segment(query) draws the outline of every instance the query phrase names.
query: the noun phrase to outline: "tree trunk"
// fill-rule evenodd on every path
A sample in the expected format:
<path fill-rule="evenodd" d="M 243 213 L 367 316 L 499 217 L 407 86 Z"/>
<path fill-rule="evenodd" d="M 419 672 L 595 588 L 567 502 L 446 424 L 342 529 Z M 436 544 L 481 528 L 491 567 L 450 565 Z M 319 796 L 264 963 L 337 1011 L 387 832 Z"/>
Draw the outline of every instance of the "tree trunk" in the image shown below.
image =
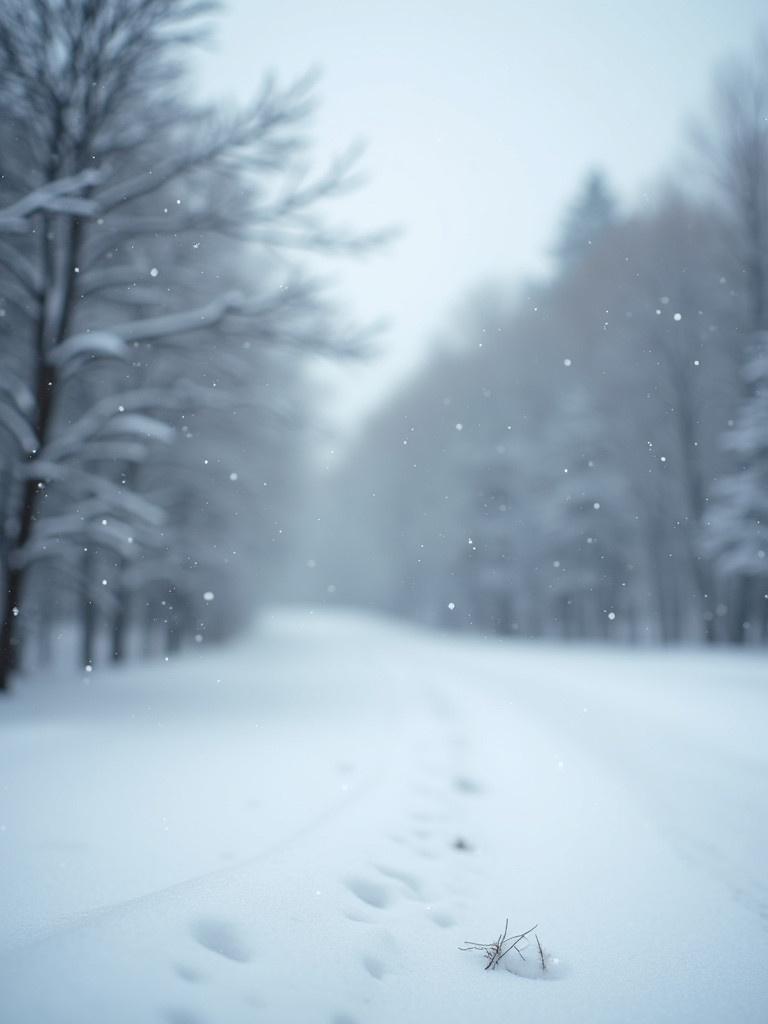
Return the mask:
<path fill-rule="evenodd" d="M 83 238 L 84 222 L 78 217 L 57 224 L 64 234 L 56 239 L 52 237 L 54 219 L 43 213 L 37 226 L 41 243 L 40 253 L 42 286 L 41 297 L 31 347 L 35 356 L 32 371 L 36 404 L 36 418 L 34 425 L 38 452 L 45 448 L 50 428 L 56 392 L 57 378 L 55 371 L 48 361 L 48 353 L 64 339 L 71 323 L 75 302 L 76 267 Z M 20 662 L 22 605 L 27 567 L 19 565 L 10 569 L 3 618 L 0 628 L 0 692 L 8 689 L 10 674 Z M 16 530 L 8 549 L 8 556 L 12 566 L 14 557 L 28 542 L 32 534 L 41 493 L 40 481 L 31 475 L 24 483 L 20 512 Z M 47 181 L 54 181 L 60 172 L 56 156 L 52 153 L 47 172 Z M 36 457 L 35 453 L 27 456 L 28 464 Z M 60 251 L 53 255 L 58 241 Z"/>
<path fill-rule="evenodd" d="M 181 648 L 183 636 L 181 618 L 177 610 L 170 611 L 167 620 L 166 651 L 169 654 L 177 653 Z"/>
<path fill-rule="evenodd" d="M 156 627 L 156 614 L 157 608 L 154 596 L 153 588 L 150 586 L 145 589 L 142 595 L 143 599 L 142 630 L 143 635 L 142 654 L 145 659 L 149 658 L 153 655 L 154 642 Z"/>
<path fill-rule="evenodd" d="M 113 613 L 111 629 L 111 657 L 113 662 L 120 662 L 125 660 L 126 642 L 126 637 L 129 615 L 128 595 L 124 590 L 120 590 L 117 595 L 117 605 Z"/>
<path fill-rule="evenodd" d="M 716 604 L 714 592 L 715 582 L 710 567 L 695 551 L 690 551 L 690 560 L 692 579 L 696 591 L 695 600 L 700 610 L 702 639 L 708 644 L 714 643 L 716 639 L 715 626 L 715 612 Z"/>
<path fill-rule="evenodd" d="M 742 645 L 746 642 L 749 628 L 748 624 L 749 610 L 750 582 L 749 577 L 742 575 L 734 579 L 729 611 L 728 630 L 728 639 L 730 643 Z"/>
<path fill-rule="evenodd" d="M 42 667 L 49 665 L 52 659 L 52 633 L 56 617 L 56 611 L 55 590 L 53 586 L 44 584 L 40 586 L 39 607 L 39 621 L 37 627 L 37 656 L 36 663 Z"/>
<path fill-rule="evenodd" d="M 16 628 L 16 619 L 19 613 L 19 596 L 21 592 L 22 574 L 20 570 L 12 568 L 8 571 L 6 594 L 6 600 L 2 624 L 0 624 L 0 691 L 7 691 L 9 687 L 9 678 L 17 663 L 17 650 L 18 632 Z"/>
<path fill-rule="evenodd" d="M 497 635 L 508 636 L 513 632 L 512 627 L 512 607 L 510 595 L 505 591 L 500 591 L 497 595 L 495 600 L 494 619 L 494 631 Z"/>
<path fill-rule="evenodd" d="M 97 626 L 96 606 L 93 597 L 93 577 L 94 560 L 93 553 L 87 548 L 83 554 L 82 563 L 83 587 L 81 617 L 81 665 L 87 671 L 93 667 L 94 661 L 96 630 Z"/>
<path fill-rule="evenodd" d="M 573 639 L 575 634 L 574 613 L 573 596 L 564 595 L 562 598 L 562 615 L 563 637 L 567 640 Z"/>

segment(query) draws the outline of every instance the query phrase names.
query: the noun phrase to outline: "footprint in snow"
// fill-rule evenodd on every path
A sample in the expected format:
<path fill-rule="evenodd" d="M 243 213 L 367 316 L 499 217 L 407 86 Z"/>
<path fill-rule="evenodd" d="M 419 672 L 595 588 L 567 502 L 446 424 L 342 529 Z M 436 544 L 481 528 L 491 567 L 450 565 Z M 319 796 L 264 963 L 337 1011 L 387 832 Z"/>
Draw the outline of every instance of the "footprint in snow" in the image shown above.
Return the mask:
<path fill-rule="evenodd" d="M 362 957 L 362 964 L 367 973 L 376 980 L 382 980 L 387 972 L 387 969 L 383 961 L 377 957 L 372 955 Z"/>
<path fill-rule="evenodd" d="M 190 983 L 197 983 L 205 980 L 205 975 L 198 969 L 190 965 L 182 963 L 178 963 L 174 965 L 174 971 L 181 979 Z"/>
<path fill-rule="evenodd" d="M 453 781 L 453 786 L 456 791 L 466 795 L 477 795 L 484 792 L 484 786 L 478 781 L 468 776 L 461 775 L 455 777 Z"/>
<path fill-rule="evenodd" d="M 438 910 L 433 910 L 428 913 L 429 918 L 440 928 L 449 928 L 455 926 L 457 923 L 454 917 L 449 912 Z"/>
<path fill-rule="evenodd" d="M 346 880 L 346 887 L 360 900 L 368 905 L 377 909 L 384 909 L 391 905 L 393 898 L 392 892 L 389 886 L 375 881 L 353 877 Z"/>
<path fill-rule="evenodd" d="M 206 1019 L 191 1010 L 184 1008 L 177 1007 L 170 1008 L 163 1013 L 164 1019 L 168 1024 L 206 1024 Z"/>
<path fill-rule="evenodd" d="M 361 958 L 361 965 L 370 977 L 377 981 L 382 981 L 386 975 L 393 973 L 402 959 L 399 944 L 390 930 L 379 928 L 373 935 L 369 936 L 370 945 Z"/>
<path fill-rule="evenodd" d="M 377 866 L 377 871 L 384 876 L 401 883 L 410 893 L 413 897 L 422 897 L 422 883 L 416 876 L 405 871 L 382 865 Z"/>
<path fill-rule="evenodd" d="M 229 960 L 241 963 L 248 963 L 252 958 L 252 952 L 236 927 L 227 921 L 216 918 L 201 918 L 193 926 L 191 930 L 192 936 L 201 946 Z"/>

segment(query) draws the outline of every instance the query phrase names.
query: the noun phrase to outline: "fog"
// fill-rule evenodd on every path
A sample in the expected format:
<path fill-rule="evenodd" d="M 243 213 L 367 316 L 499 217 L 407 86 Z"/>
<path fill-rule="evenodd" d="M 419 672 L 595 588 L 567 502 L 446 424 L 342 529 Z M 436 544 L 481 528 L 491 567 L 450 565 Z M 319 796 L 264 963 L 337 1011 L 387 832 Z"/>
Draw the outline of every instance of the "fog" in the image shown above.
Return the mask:
<path fill-rule="evenodd" d="M 485 279 L 510 281 L 549 270 L 559 217 L 581 181 L 595 166 L 604 170 L 624 205 L 640 204 L 666 170 L 686 163 L 686 125 L 708 103 L 712 74 L 724 60 L 749 48 L 765 10 L 760 0 L 740 0 L 737 12 L 723 2 L 614 4 L 593 0 L 576 5 L 558 0 L 535 3 L 351 3 L 318 4 L 291 0 L 265 12 L 250 0 L 229 0 L 208 46 L 194 59 L 200 94 L 244 101 L 252 94 L 255 74 L 265 67 L 292 78 L 314 68 L 320 75 L 315 140 L 317 154 L 332 155 L 358 140 L 366 145 L 366 187 L 347 197 L 339 217 L 359 224 L 396 226 L 403 232 L 396 243 L 365 262 L 344 266 L 336 281 L 345 304 L 365 322 L 386 319 L 392 326 L 378 347 L 378 358 L 339 371 L 323 368 L 330 391 L 325 404 L 333 426 L 340 425 L 341 440 L 424 354 L 468 288 Z"/>
<path fill-rule="evenodd" d="M 247 0 L 0 0 L 0 832 L 0 1015 L 16 1024 L 249 1024 L 551 1021 L 558 1024 L 765 1022 L 768 645 L 768 23 L 762 2 L 588 3 L 257 3 Z"/>

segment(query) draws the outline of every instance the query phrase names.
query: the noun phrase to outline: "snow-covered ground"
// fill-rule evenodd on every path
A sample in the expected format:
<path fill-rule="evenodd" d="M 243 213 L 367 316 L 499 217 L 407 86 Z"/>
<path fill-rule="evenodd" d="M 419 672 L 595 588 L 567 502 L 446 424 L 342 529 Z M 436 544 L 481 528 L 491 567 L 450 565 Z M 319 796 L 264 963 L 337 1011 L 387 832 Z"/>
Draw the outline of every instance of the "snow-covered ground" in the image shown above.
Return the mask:
<path fill-rule="evenodd" d="M 639 651 L 494 642 L 427 634 L 360 615 L 282 611 L 236 647 L 162 664 L 71 677 L 26 679 L 0 708 L 0 1019 L 9 1024 L 286 1024 L 581 1023 L 590 1024 L 753 1022 L 768 1021 L 768 658 L 748 653 Z M 492 941 L 507 919 L 514 933 L 536 926 L 547 964 L 542 972 L 536 943 L 487 972 L 482 954 L 457 948 L 466 940 Z"/>

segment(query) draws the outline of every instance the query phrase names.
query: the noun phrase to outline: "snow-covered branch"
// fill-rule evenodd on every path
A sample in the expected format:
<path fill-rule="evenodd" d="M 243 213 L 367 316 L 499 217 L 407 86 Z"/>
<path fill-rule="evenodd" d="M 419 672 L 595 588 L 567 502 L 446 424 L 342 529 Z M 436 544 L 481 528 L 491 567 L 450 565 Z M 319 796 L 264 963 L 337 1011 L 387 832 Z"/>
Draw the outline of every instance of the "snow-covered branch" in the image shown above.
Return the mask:
<path fill-rule="evenodd" d="M 18 247 L 10 244 L 0 236 L 0 263 L 6 272 L 12 276 L 23 290 L 26 297 L 38 297 L 42 288 L 42 283 L 40 273 L 34 264 Z M 7 281 L 2 287 L 7 288 Z M 0 220 L 0 230 L 2 230 L 2 224 Z"/>
<path fill-rule="evenodd" d="M 11 436 L 22 452 L 27 455 L 33 454 L 37 449 L 39 442 L 34 430 L 27 419 L 21 411 L 0 395 L 0 427 L 4 428 Z"/>
<path fill-rule="evenodd" d="M 162 509 L 125 487 L 120 486 L 107 478 L 74 465 L 49 462 L 41 459 L 28 463 L 25 468 L 25 476 L 36 481 L 57 481 L 72 493 L 90 495 L 100 500 L 103 504 L 102 509 L 116 510 L 137 517 L 149 524 L 156 526 L 162 525 L 165 517 Z"/>
<path fill-rule="evenodd" d="M 47 444 L 40 456 L 41 461 L 48 463 L 58 462 L 81 453 L 85 444 L 95 438 L 102 439 L 106 436 L 118 437 L 121 442 L 126 438 L 140 441 L 149 439 L 166 442 L 172 437 L 173 431 L 166 423 L 148 414 L 152 409 L 171 409 L 185 401 L 183 387 L 164 390 L 147 388 L 109 396 L 99 401 L 78 419 Z"/>
<path fill-rule="evenodd" d="M 43 211 L 81 217 L 91 217 L 96 215 L 97 208 L 93 199 L 83 197 L 81 193 L 98 184 L 104 176 L 99 169 L 87 169 L 77 174 L 56 180 L 34 189 L 11 205 L 0 210 L 0 232 L 19 233 L 27 231 L 29 227 L 28 217 Z"/>
<path fill-rule="evenodd" d="M 131 344 L 159 341 L 169 337 L 175 337 L 214 327 L 221 322 L 226 315 L 242 308 L 242 299 L 237 293 L 229 293 L 192 310 L 132 321 L 104 330 L 75 334 L 50 351 L 48 360 L 51 365 L 66 371 L 67 364 L 77 362 L 84 358 L 95 356 L 129 360 Z"/>

